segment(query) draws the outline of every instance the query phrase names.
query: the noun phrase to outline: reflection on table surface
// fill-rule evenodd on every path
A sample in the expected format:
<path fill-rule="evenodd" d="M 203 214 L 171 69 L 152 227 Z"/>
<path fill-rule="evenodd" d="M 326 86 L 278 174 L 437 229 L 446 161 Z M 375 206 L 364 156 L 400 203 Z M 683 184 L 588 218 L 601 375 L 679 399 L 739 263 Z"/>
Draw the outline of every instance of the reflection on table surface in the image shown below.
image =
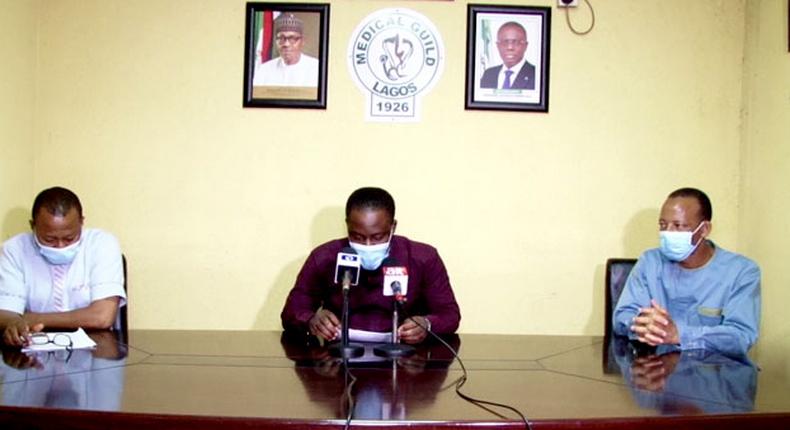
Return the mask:
<path fill-rule="evenodd" d="M 117 333 L 109 331 L 99 331 L 88 334 L 98 344 L 92 349 L 61 350 L 45 352 L 32 352 L 24 353 L 17 349 L 2 348 L 3 362 L 0 366 L 0 376 L 3 404 L 11 406 L 42 407 L 115 411 L 120 410 L 127 353 L 127 345 L 118 342 Z"/>
<path fill-rule="evenodd" d="M 375 355 L 375 344 L 361 344 L 365 349 L 364 354 L 347 362 L 330 354 L 328 349 L 313 339 L 283 334 L 281 340 L 286 355 L 294 361 L 294 370 L 312 403 L 323 405 L 332 418 L 343 419 L 348 415 L 348 400 L 344 394 L 351 380 L 345 371 L 346 365 L 354 379 L 353 398 L 356 405 L 353 412 L 354 418 L 364 420 L 406 420 L 411 410 L 413 416 L 416 410 L 429 408 L 435 401 L 437 394 L 454 386 L 453 382 L 444 387 L 448 373 L 448 369 L 460 347 L 461 342 L 457 335 L 442 337 L 443 343 L 434 339 L 429 339 L 415 348 L 415 352 L 412 356 L 390 359 Z"/>
<path fill-rule="evenodd" d="M 629 385 L 635 400 L 642 407 L 652 409 L 664 414 L 738 413 L 749 412 L 754 409 L 755 396 L 757 388 L 757 369 L 747 356 L 730 356 L 706 350 L 665 351 L 657 350 L 643 350 L 624 337 L 613 337 L 610 344 L 610 349 L 625 380 Z"/>
<path fill-rule="evenodd" d="M 344 393 L 349 382 L 343 362 L 330 356 L 326 347 L 309 338 L 287 336 L 280 332 L 131 330 L 128 344 L 118 343 L 111 333 L 91 333 L 99 346 L 94 350 L 73 351 L 71 357 L 51 355 L 31 359 L 6 350 L 0 374 L 0 421 L 53 417 L 70 410 L 120 411 L 125 414 L 100 416 L 114 425 L 142 425 L 136 419 L 148 416 L 167 417 L 180 423 L 200 417 L 203 428 L 222 428 L 231 419 L 240 424 L 330 423 L 341 426 L 348 413 Z M 758 369 L 752 362 L 707 354 L 683 354 L 636 357 L 629 350 L 594 336 L 468 335 L 447 337 L 469 371 L 464 394 L 513 406 L 535 422 L 562 428 L 566 424 L 604 421 L 627 427 L 647 417 L 673 416 L 698 424 L 695 417 L 737 423 L 757 419 L 761 428 L 790 418 L 790 385 L 782 369 Z M 415 356 L 396 360 L 383 360 L 371 354 L 347 364 L 355 380 L 352 391 L 356 402 L 353 418 L 370 422 L 427 423 L 431 425 L 483 423 L 518 427 L 518 416 L 503 410 L 501 416 L 463 401 L 454 391 L 454 383 L 463 375 L 459 361 L 442 343 L 431 342 L 418 346 Z M 36 408 L 27 412 L 19 406 Z"/>

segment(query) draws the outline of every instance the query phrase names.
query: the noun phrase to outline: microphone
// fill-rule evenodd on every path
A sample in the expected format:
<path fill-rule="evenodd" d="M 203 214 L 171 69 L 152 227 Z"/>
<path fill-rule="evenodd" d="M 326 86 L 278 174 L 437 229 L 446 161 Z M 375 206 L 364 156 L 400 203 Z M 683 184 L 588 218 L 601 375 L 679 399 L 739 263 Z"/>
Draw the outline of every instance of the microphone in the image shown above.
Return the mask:
<path fill-rule="evenodd" d="M 343 289 L 347 290 L 350 286 L 354 286 L 358 285 L 361 262 L 360 258 L 355 250 L 350 247 L 344 247 L 337 255 L 334 282 L 337 284 L 342 284 Z"/>
<path fill-rule="evenodd" d="M 401 304 L 405 302 L 408 291 L 408 271 L 406 266 L 402 266 L 395 258 L 389 257 L 382 264 L 382 270 L 384 275 L 383 288 L 383 296 L 392 296 L 397 304 Z"/>
<path fill-rule="evenodd" d="M 402 292 L 401 285 L 399 281 L 393 281 L 391 284 L 391 288 L 394 295 L 394 298 L 397 303 L 401 303 L 405 301 L 406 299 L 405 295 Z"/>
<path fill-rule="evenodd" d="M 343 302 L 341 320 L 341 343 L 330 346 L 330 354 L 346 359 L 362 356 L 365 348 L 360 345 L 349 343 L 349 297 L 350 286 L 358 286 L 361 263 L 360 257 L 352 247 L 345 247 L 337 254 L 334 283 L 342 285 Z"/>
<path fill-rule="evenodd" d="M 389 257 L 384 260 L 382 264 L 383 282 L 383 295 L 393 297 L 392 334 L 391 343 L 378 346 L 374 348 L 374 355 L 395 359 L 396 358 L 409 356 L 415 353 L 415 349 L 412 346 L 399 343 L 398 332 L 397 334 L 399 320 L 398 315 L 401 305 L 406 301 L 406 297 L 408 286 L 408 272 L 407 267 L 402 265 L 393 257 Z"/>

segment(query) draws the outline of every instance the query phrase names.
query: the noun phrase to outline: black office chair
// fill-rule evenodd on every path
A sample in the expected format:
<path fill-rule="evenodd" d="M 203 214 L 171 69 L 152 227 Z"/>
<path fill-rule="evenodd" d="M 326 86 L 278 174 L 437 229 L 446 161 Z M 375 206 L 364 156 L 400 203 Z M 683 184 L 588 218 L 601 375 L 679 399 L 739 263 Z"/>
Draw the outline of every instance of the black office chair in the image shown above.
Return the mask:
<path fill-rule="evenodd" d="M 606 265 L 606 272 L 605 313 L 605 334 L 610 335 L 612 328 L 612 313 L 623 290 L 627 279 L 631 271 L 637 260 L 626 258 L 612 258 L 607 260 Z"/>
<path fill-rule="evenodd" d="M 614 361 L 610 350 L 613 345 L 612 338 L 612 314 L 615 307 L 623 290 L 628 277 L 637 260 L 625 258 L 612 258 L 607 260 L 606 265 L 605 292 L 605 325 L 603 349 L 603 369 L 605 373 L 619 373 L 619 369 Z"/>
<path fill-rule="evenodd" d="M 120 308 L 114 329 L 118 331 L 119 339 L 122 343 L 126 343 L 128 339 L 128 309 L 129 305 L 128 294 L 128 289 L 127 287 L 128 283 L 127 260 L 124 254 L 122 254 L 122 262 L 124 282 L 123 284 L 124 290 L 127 294 L 126 305 Z"/>

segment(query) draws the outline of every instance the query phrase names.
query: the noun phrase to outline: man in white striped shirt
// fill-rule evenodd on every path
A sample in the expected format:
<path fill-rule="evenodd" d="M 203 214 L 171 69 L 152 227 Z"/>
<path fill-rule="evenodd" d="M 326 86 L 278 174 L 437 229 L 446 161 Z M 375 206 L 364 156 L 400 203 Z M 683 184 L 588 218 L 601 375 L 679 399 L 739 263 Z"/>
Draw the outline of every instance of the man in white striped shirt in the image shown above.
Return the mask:
<path fill-rule="evenodd" d="M 123 286 L 124 282 L 121 251 L 117 239 L 109 233 L 98 229 L 83 229 L 84 218 L 80 201 L 72 191 L 58 186 L 40 192 L 33 204 L 31 224 L 32 232 L 16 235 L 4 243 L 0 255 L 0 328 L 3 342 L 8 345 L 23 346 L 29 342 L 30 333 L 48 329 L 107 329 L 113 327 L 119 307 L 125 305 L 126 297 Z"/>

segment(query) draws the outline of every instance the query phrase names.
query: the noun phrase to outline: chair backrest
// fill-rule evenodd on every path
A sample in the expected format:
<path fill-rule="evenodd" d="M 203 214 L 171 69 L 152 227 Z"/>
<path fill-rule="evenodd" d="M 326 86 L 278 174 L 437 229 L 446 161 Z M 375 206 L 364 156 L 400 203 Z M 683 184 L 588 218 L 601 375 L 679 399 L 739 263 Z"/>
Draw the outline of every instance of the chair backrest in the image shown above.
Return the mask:
<path fill-rule="evenodd" d="M 612 313 L 622 292 L 629 274 L 637 260 L 626 258 L 612 258 L 607 260 L 606 265 L 606 277 L 605 281 L 606 285 L 605 300 L 605 336 L 609 336 L 612 329 Z"/>
<path fill-rule="evenodd" d="M 612 335 L 612 314 L 615 307 L 624 288 L 627 279 L 637 259 L 613 258 L 607 260 L 606 264 L 605 295 L 605 325 L 602 360 L 603 370 L 605 374 L 617 374 L 621 372 L 616 362 L 613 352 L 613 348 L 616 347 L 616 339 Z"/>
<path fill-rule="evenodd" d="M 122 258 L 123 276 L 124 280 L 123 284 L 124 290 L 127 294 L 126 305 L 120 308 L 114 329 L 118 331 L 120 340 L 124 343 L 128 338 L 128 310 L 129 306 L 128 293 L 128 283 L 127 260 L 124 254 L 122 254 Z"/>

